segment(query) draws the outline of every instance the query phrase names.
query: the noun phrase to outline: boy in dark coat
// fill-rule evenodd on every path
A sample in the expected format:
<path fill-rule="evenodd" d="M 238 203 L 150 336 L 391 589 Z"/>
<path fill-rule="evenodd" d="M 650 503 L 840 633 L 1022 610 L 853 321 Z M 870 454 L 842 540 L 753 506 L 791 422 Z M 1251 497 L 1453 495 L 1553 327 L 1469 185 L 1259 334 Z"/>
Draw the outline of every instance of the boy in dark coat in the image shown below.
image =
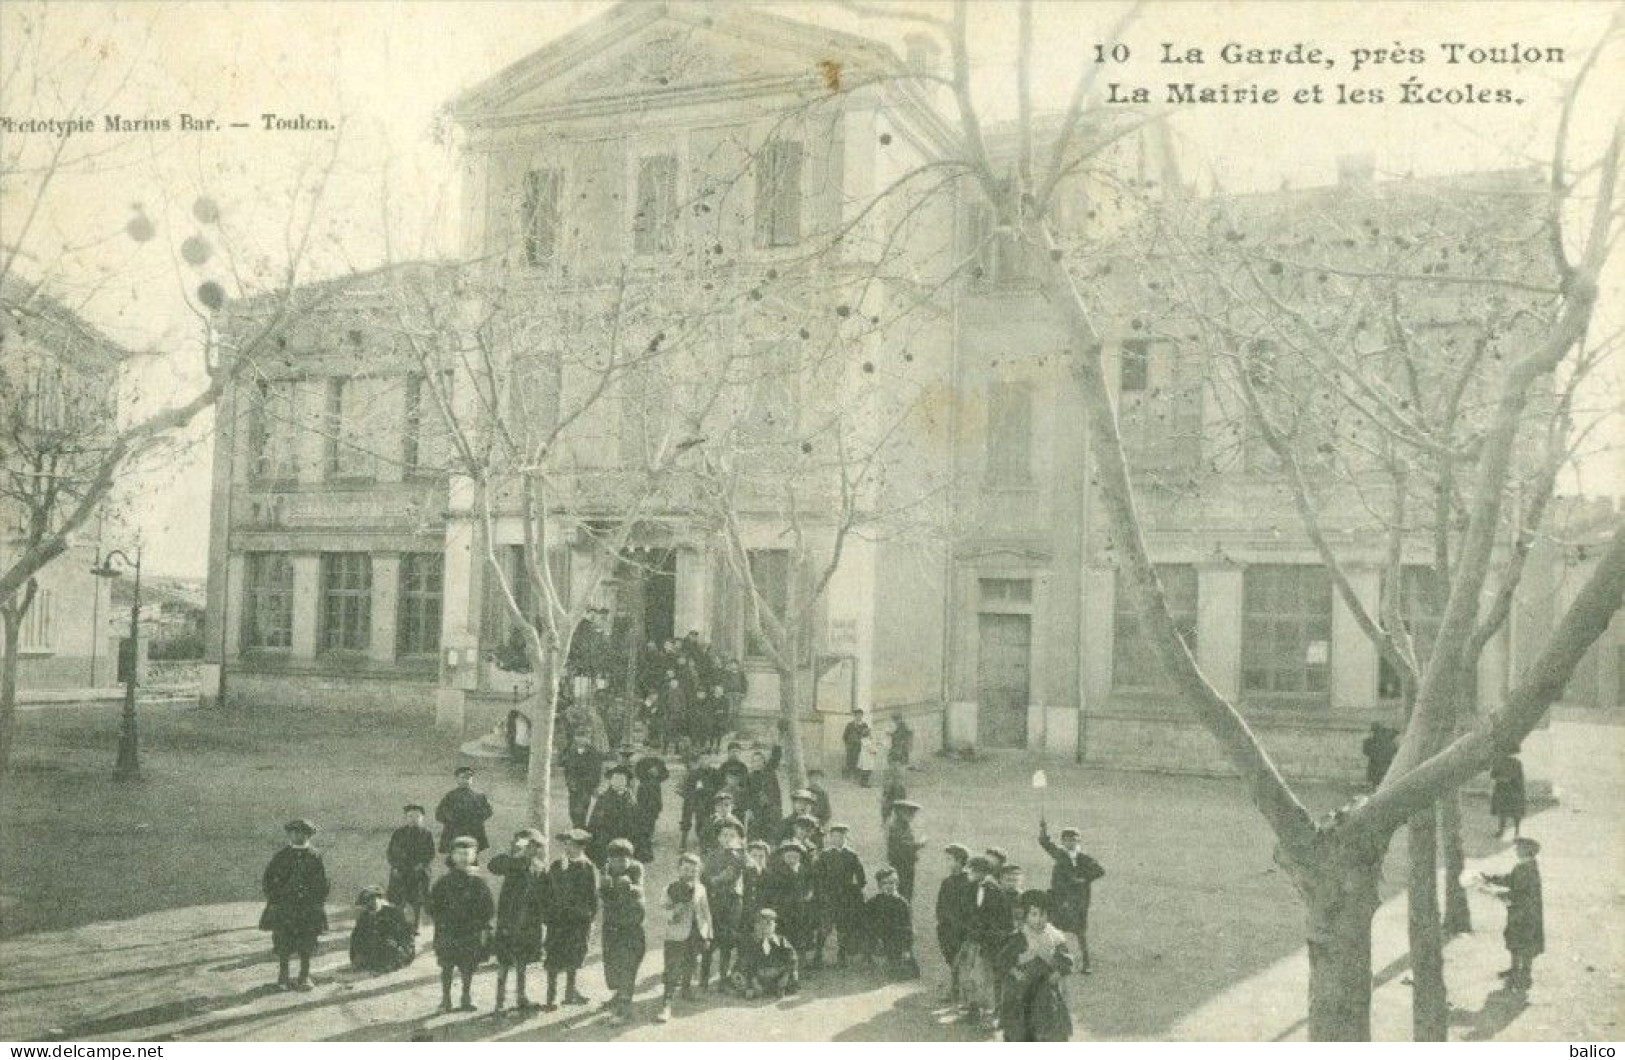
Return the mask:
<path fill-rule="evenodd" d="M 388 902 L 383 888 L 368 886 L 358 897 L 359 912 L 351 934 L 349 949 L 351 966 L 358 970 L 383 973 L 398 970 L 411 962 L 415 955 L 415 929 L 398 907 Z"/>
<path fill-rule="evenodd" d="M 640 825 L 638 811 L 629 788 L 631 771 L 617 764 L 607 772 L 608 787 L 595 795 L 589 807 L 587 830 L 592 836 L 588 856 L 600 867 L 605 859 L 608 843 L 616 839 L 632 840 L 638 833 Z"/>
<path fill-rule="evenodd" d="M 1520 833 L 1521 821 L 1526 809 L 1524 769 L 1514 751 L 1501 757 L 1491 766 L 1490 773 L 1492 784 L 1490 811 L 1497 821 L 1496 839 L 1500 839 L 1510 819 L 1515 837 Z"/>
<path fill-rule="evenodd" d="M 565 844 L 566 854 L 549 867 L 548 938 L 546 965 L 548 978 L 547 997 L 543 1011 L 554 1011 L 557 1007 L 557 986 L 560 973 L 565 975 L 565 1005 L 583 1005 L 589 1000 L 577 990 L 576 975 L 585 960 L 591 925 L 598 912 L 599 881 L 597 870 L 585 854 L 591 835 L 581 829 L 573 829 L 558 836 Z"/>
<path fill-rule="evenodd" d="M 1532 985 L 1532 962 L 1544 949 L 1543 901 L 1540 871 L 1536 860 L 1540 847 L 1536 840 L 1520 837 L 1513 842 L 1518 862 L 1508 874 L 1482 875 L 1485 881 L 1503 888 L 1501 897 L 1507 906 L 1507 919 L 1503 937 L 1511 959 L 1511 967 L 1499 974 L 1513 991 L 1528 991 Z"/>
<path fill-rule="evenodd" d="M 749 1000 L 759 996 L 778 997 L 796 993 L 799 988 L 799 967 L 797 954 L 792 944 L 777 932 L 777 911 L 764 907 L 755 914 L 752 937 L 742 946 L 733 980 L 733 986 Z"/>
<path fill-rule="evenodd" d="M 744 878 L 748 863 L 742 831 L 730 824 L 719 829 L 717 845 L 704 857 L 701 867 L 701 880 L 705 885 L 712 918 L 713 942 L 700 956 L 699 990 L 708 990 L 713 954 L 717 960 L 719 982 L 726 982 L 730 974 L 733 957 L 743 931 Z"/>
<path fill-rule="evenodd" d="M 751 768 L 739 757 L 744 745 L 738 742 L 730 742 L 727 747 L 726 759 L 716 767 L 720 777 L 721 785 L 726 786 L 730 785 L 742 793 L 746 788 Z"/>
<path fill-rule="evenodd" d="M 811 878 L 806 866 L 804 848 L 793 839 L 779 845 L 776 858 L 772 859 L 760 882 L 760 895 L 764 906 L 777 910 L 779 927 L 798 954 L 810 951 L 816 928 L 816 916 L 812 901 Z"/>
<path fill-rule="evenodd" d="M 647 864 L 653 861 L 654 838 L 659 818 L 663 810 L 663 786 L 671 774 L 663 758 L 649 753 L 637 761 L 633 768 L 636 785 L 635 798 L 638 830 L 634 838 L 635 855 L 639 861 Z"/>
<path fill-rule="evenodd" d="M 783 796 L 778 774 L 782 753 L 781 747 L 775 744 L 770 755 L 764 754 L 759 750 L 752 752 L 750 772 L 745 782 L 746 821 L 748 834 L 752 837 L 769 840 L 783 813 Z"/>
<path fill-rule="evenodd" d="M 712 765 L 708 764 L 698 752 L 691 750 L 685 757 L 685 773 L 679 787 L 682 803 L 679 836 L 679 851 L 686 851 L 691 830 L 697 844 L 702 840 L 704 829 L 712 811 L 716 795 L 722 790 L 723 782 L 720 772 Z"/>
<path fill-rule="evenodd" d="M 865 720 L 861 710 L 854 709 L 850 720 L 844 728 L 842 736 L 844 752 L 843 775 L 856 778 L 859 770 L 858 765 L 863 742 L 870 734 L 870 728 Z"/>
<path fill-rule="evenodd" d="M 831 934 L 837 937 L 837 963 L 843 967 L 850 957 L 863 951 L 860 938 L 866 874 L 858 855 L 848 847 L 849 829 L 845 824 L 832 823 L 828 832 L 828 846 L 814 857 L 811 875 L 818 920 L 809 960 L 811 967 L 822 966 L 824 948 Z"/>
<path fill-rule="evenodd" d="M 809 789 L 797 789 L 791 796 L 791 813 L 777 823 L 769 840 L 775 842 L 793 838 L 803 842 L 810 853 L 822 848 L 824 841 L 823 830 L 813 811 L 816 804 L 816 798 Z"/>
<path fill-rule="evenodd" d="M 996 1013 L 997 987 L 995 976 L 995 957 L 1010 937 L 1013 915 L 1010 899 L 992 875 L 993 863 L 986 855 L 976 855 L 967 861 L 967 874 L 972 886 L 968 928 L 956 958 L 956 973 L 962 1007 L 968 1021 L 986 1026 Z"/>
<path fill-rule="evenodd" d="M 1397 732 L 1381 723 L 1373 723 L 1361 746 L 1362 752 L 1366 759 L 1366 779 L 1368 788 L 1375 790 L 1380 784 L 1397 753 Z"/>
<path fill-rule="evenodd" d="M 591 745 L 588 734 L 579 732 L 574 738 L 565 754 L 563 765 L 568 796 L 569 817 L 574 829 L 586 829 L 591 802 L 603 781 L 603 755 Z"/>
<path fill-rule="evenodd" d="M 812 768 L 807 771 L 808 782 L 806 790 L 812 794 L 814 801 L 812 813 L 821 828 L 827 829 L 832 818 L 832 805 L 827 791 L 825 775 L 821 769 Z"/>
<path fill-rule="evenodd" d="M 510 853 L 492 856 L 488 870 L 503 879 L 497 904 L 494 950 L 498 968 L 494 1014 L 504 1012 L 506 988 L 509 972 L 513 970 L 516 1013 L 522 1014 L 536 1007 L 527 997 L 526 974 L 528 965 L 541 959 L 544 942 L 548 879 L 543 854 L 543 835 L 536 830 L 527 828 L 516 833 Z"/>
<path fill-rule="evenodd" d="M 436 819 L 442 826 L 439 847 L 440 853 L 450 853 L 453 840 L 468 835 L 476 840 L 478 852 L 484 850 L 489 846 L 484 823 L 494 814 L 488 797 L 474 788 L 474 770 L 466 765 L 455 770 L 457 786 L 445 794 L 437 806 Z"/>
<path fill-rule="evenodd" d="M 599 883 L 602 909 L 602 948 L 605 982 L 612 995 L 607 1004 L 613 1009 L 617 1022 L 625 1024 L 633 1019 L 633 1003 L 639 968 L 646 953 L 644 879 L 644 866 L 635 860 L 633 843 L 618 838 L 607 845 L 607 860 Z"/>
<path fill-rule="evenodd" d="M 454 975 L 461 976 L 461 1002 L 457 1009 L 468 1013 L 477 1010 L 472 998 L 472 982 L 475 971 L 486 954 L 491 921 L 496 911 L 490 890 L 485 881 L 476 875 L 478 848 L 477 840 L 468 835 L 453 839 L 447 861 L 450 871 L 439 879 L 431 890 L 428 909 L 435 924 L 434 948 L 441 971 L 442 994 L 440 1012 L 452 1012 L 451 989 Z"/>
<path fill-rule="evenodd" d="M 263 874 L 262 885 L 267 904 L 261 916 L 260 929 L 271 931 L 273 950 L 279 962 L 278 988 L 305 991 L 313 989 L 309 968 L 319 937 L 328 927 L 325 905 L 329 884 L 321 856 L 308 844 L 316 829 L 308 820 L 296 819 L 284 826 L 288 844 L 272 857 Z M 297 981 L 290 977 L 289 964 L 296 955 L 300 961 Z"/>
<path fill-rule="evenodd" d="M 744 922 L 748 929 L 753 929 L 756 915 L 767 904 L 762 900 L 761 888 L 762 880 L 768 870 L 771 850 L 764 841 L 754 840 L 745 844 L 746 863 L 742 876 L 742 887 Z"/>
<path fill-rule="evenodd" d="M 1098 861 L 1081 851 L 1079 830 L 1075 828 L 1063 828 L 1059 847 L 1049 837 L 1045 822 L 1040 818 L 1039 843 L 1053 861 L 1050 889 L 1049 923 L 1062 932 L 1075 935 L 1078 952 L 1078 971 L 1082 974 L 1091 974 L 1087 935 L 1092 883 L 1105 875 Z"/>
<path fill-rule="evenodd" d="M 967 848 L 959 844 L 949 844 L 945 849 L 947 872 L 939 886 L 935 907 L 938 940 L 945 964 L 949 970 L 949 980 L 946 990 L 948 1001 L 958 1001 L 959 993 L 957 957 L 967 935 L 969 922 L 974 911 L 977 886 L 969 878 L 966 868 L 970 856 Z"/>
<path fill-rule="evenodd" d="M 743 835 L 746 830 L 745 825 L 734 813 L 734 796 L 725 790 L 715 794 L 712 816 L 700 829 L 700 849 L 702 856 L 711 852 L 718 845 L 720 832 L 725 828 L 735 828 Z"/>
<path fill-rule="evenodd" d="M 870 941 L 870 953 L 889 976 L 895 979 L 916 978 L 921 974 L 914 953 L 914 940 L 911 905 L 897 891 L 897 872 L 887 866 L 877 871 L 875 878 L 879 893 L 869 899 L 864 908 L 863 921 Z"/>
<path fill-rule="evenodd" d="M 406 823 L 392 833 L 386 853 L 389 869 L 387 901 L 407 917 L 415 934 L 418 928 L 423 904 L 427 899 L 430 881 L 430 867 L 435 857 L 436 847 L 434 836 L 423 824 L 426 814 L 424 806 L 409 803 L 404 809 Z"/>
<path fill-rule="evenodd" d="M 914 891 L 915 873 L 919 852 L 926 843 L 916 835 L 913 823 L 921 808 L 919 804 L 907 799 L 902 799 L 893 804 L 893 813 L 886 829 L 886 843 L 887 861 L 898 873 L 900 894 L 912 902 Z"/>

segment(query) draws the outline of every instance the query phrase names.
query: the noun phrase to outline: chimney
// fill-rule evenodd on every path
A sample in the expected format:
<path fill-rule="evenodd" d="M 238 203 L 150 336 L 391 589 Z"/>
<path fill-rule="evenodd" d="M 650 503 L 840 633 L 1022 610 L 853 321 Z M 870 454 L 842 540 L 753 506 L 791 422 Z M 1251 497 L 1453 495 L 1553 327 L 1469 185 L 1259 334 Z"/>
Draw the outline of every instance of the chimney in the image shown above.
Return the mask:
<path fill-rule="evenodd" d="M 1338 184 L 1350 186 L 1369 185 L 1374 180 L 1375 166 L 1374 156 L 1370 152 L 1338 156 L 1337 161 Z"/>

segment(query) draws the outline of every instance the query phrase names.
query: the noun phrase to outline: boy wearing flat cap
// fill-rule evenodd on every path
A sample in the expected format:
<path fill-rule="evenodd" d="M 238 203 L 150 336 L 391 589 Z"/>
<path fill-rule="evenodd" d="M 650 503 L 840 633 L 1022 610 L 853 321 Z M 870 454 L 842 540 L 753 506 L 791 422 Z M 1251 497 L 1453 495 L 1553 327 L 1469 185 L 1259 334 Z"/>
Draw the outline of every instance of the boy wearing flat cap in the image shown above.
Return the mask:
<path fill-rule="evenodd" d="M 759 996 L 780 997 L 797 992 L 799 985 L 799 966 L 797 953 L 792 944 L 777 932 L 778 913 L 771 908 L 764 907 L 755 913 L 752 936 L 742 948 L 733 981 L 733 986 L 749 1000 Z"/>
<path fill-rule="evenodd" d="M 849 958 L 862 952 L 860 940 L 863 903 L 867 877 L 860 858 L 848 845 L 849 827 L 837 822 L 829 825 L 827 846 L 815 856 L 811 870 L 813 894 L 817 916 L 817 924 L 809 960 L 810 967 L 821 967 L 823 960 L 823 952 L 831 933 L 837 938 L 837 963 L 843 967 Z"/>
<path fill-rule="evenodd" d="M 725 826 L 737 829 L 741 834 L 745 834 L 746 828 L 741 819 L 735 815 L 735 797 L 730 791 L 721 791 L 714 796 L 712 816 L 700 830 L 700 851 L 702 855 L 708 854 L 719 845 L 719 830 Z"/>
<path fill-rule="evenodd" d="M 869 899 L 864 910 L 864 922 L 868 933 L 871 954 L 888 976 L 895 979 L 916 978 L 920 972 L 914 953 L 914 940 L 911 904 L 897 892 L 898 875 L 892 867 L 885 867 L 877 871 L 875 878 L 879 893 Z"/>
<path fill-rule="evenodd" d="M 944 848 L 947 871 L 939 887 L 935 907 L 938 943 L 950 975 L 945 994 L 949 1001 L 959 1001 L 959 990 L 957 957 L 966 937 L 971 916 L 974 911 L 977 886 L 970 878 L 966 868 L 970 857 L 968 848 L 954 842 Z"/>
<path fill-rule="evenodd" d="M 507 980 L 511 969 L 514 979 L 515 1013 L 522 1014 L 536 1007 L 527 997 L 526 976 L 528 965 L 541 959 L 546 932 L 545 921 L 548 882 L 547 867 L 543 859 L 543 835 L 535 829 L 525 828 L 516 833 L 509 852 L 492 856 L 488 867 L 490 872 L 503 878 L 497 905 L 493 950 L 498 966 L 494 1014 L 504 1013 Z"/>
<path fill-rule="evenodd" d="M 706 887 L 700 878 L 701 859 L 691 852 L 685 852 L 678 859 L 678 878 L 668 885 L 662 897 L 662 911 L 664 915 L 664 962 L 662 1007 L 656 1022 L 670 1021 L 674 999 L 679 995 L 688 998 L 699 955 L 709 943 L 714 933 Z"/>
<path fill-rule="evenodd" d="M 589 1000 L 577 990 L 576 976 L 585 959 L 592 923 L 598 913 L 599 879 L 596 868 L 585 854 L 592 835 L 576 827 L 557 836 L 565 845 L 565 855 L 550 865 L 547 914 L 548 944 L 546 950 L 547 998 L 542 1010 L 551 1012 L 557 1008 L 559 974 L 565 975 L 565 1005 L 584 1005 Z"/>
<path fill-rule="evenodd" d="M 445 794 L 437 806 L 436 819 L 442 826 L 439 848 L 442 853 L 450 853 L 453 840 L 463 835 L 476 839 L 477 852 L 485 850 L 489 845 L 484 824 L 494 813 L 487 796 L 474 788 L 474 770 L 468 766 L 460 766 L 455 771 L 456 786 Z"/>
<path fill-rule="evenodd" d="M 809 789 L 797 789 L 791 796 L 792 809 L 790 814 L 782 819 L 774 830 L 772 841 L 777 842 L 793 838 L 799 840 L 811 850 L 822 848 L 824 840 L 823 831 L 815 814 L 816 798 Z"/>
<path fill-rule="evenodd" d="M 633 1003 L 639 967 L 646 954 L 644 880 L 644 866 L 634 859 L 635 844 L 625 839 L 615 839 L 608 844 L 606 862 L 601 876 L 600 895 L 602 910 L 602 948 L 605 982 L 612 996 L 605 1004 L 614 1011 L 616 1021 L 623 1024 L 632 1021 Z"/>
<path fill-rule="evenodd" d="M 919 852 L 926 843 L 915 833 L 914 822 L 921 808 L 919 803 L 906 799 L 901 799 L 893 804 L 891 817 L 886 829 L 886 845 L 887 861 L 898 873 L 900 894 L 911 902 L 914 894 L 915 873 Z"/>
<path fill-rule="evenodd" d="M 436 847 L 434 836 L 424 824 L 426 809 L 419 804 L 408 804 L 403 808 L 405 823 L 391 834 L 386 853 L 389 868 L 387 900 L 408 918 L 414 933 L 419 928 L 422 906 L 428 895 L 430 880 L 430 867 L 435 857 Z"/>
<path fill-rule="evenodd" d="M 362 891 L 357 900 L 359 910 L 349 943 L 350 962 L 353 968 L 363 971 L 382 973 L 394 971 L 409 964 L 415 955 L 414 928 L 398 907 L 387 901 L 384 890 L 376 886 L 369 886 Z"/>
<path fill-rule="evenodd" d="M 461 976 L 461 994 L 460 1011 L 471 1012 L 477 1010 L 472 998 L 472 984 L 475 971 L 487 954 L 495 907 L 489 887 L 477 874 L 478 841 L 470 836 L 462 836 L 452 840 L 447 860 L 450 871 L 435 883 L 430 893 L 428 908 L 435 925 L 434 948 L 441 971 L 441 1012 L 452 1012 L 451 991 L 454 976 Z"/>
<path fill-rule="evenodd" d="M 1500 896 L 1507 906 L 1507 919 L 1503 937 L 1512 965 L 1500 974 L 1511 990 L 1525 992 L 1532 987 L 1532 962 L 1544 949 L 1543 902 L 1541 878 L 1537 860 L 1540 844 L 1532 838 L 1520 837 L 1513 842 L 1518 861 L 1509 873 L 1481 876 L 1485 881 L 1502 889 Z"/>
<path fill-rule="evenodd" d="M 260 928 L 271 932 L 273 950 L 279 962 L 278 988 L 305 991 L 313 989 L 309 968 L 319 937 L 328 927 L 325 905 L 329 884 L 320 854 L 309 846 L 316 829 L 307 819 L 295 819 L 284 825 L 287 844 L 272 857 L 263 874 L 262 886 L 267 903 L 260 920 Z M 289 965 L 294 956 L 300 961 L 297 981 L 290 977 Z"/>
<path fill-rule="evenodd" d="M 1061 830 L 1059 846 L 1050 839 L 1045 821 L 1041 818 L 1038 838 L 1041 847 L 1052 859 L 1049 920 L 1055 928 L 1075 937 L 1078 956 L 1078 972 L 1087 975 L 1091 972 L 1087 933 L 1092 884 L 1105 875 L 1101 864 L 1081 850 L 1079 829 L 1069 827 Z"/>
<path fill-rule="evenodd" d="M 748 860 L 741 831 L 730 824 L 719 828 L 717 846 L 703 858 L 701 873 L 711 910 L 714 933 L 713 943 L 700 957 L 699 989 L 708 990 L 713 954 L 717 960 L 719 982 L 727 982 L 730 973 L 733 957 L 746 926 L 744 920 L 745 876 Z"/>
<path fill-rule="evenodd" d="M 810 952 L 816 924 L 812 900 L 812 883 L 805 862 L 805 850 L 796 840 L 787 840 L 779 845 L 776 856 L 770 860 L 769 867 L 762 877 L 760 891 L 763 905 L 777 910 L 779 929 L 798 953 Z"/>
<path fill-rule="evenodd" d="M 616 839 L 634 839 L 640 830 L 639 813 L 630 789 L 631 769 L 617 764 L 606 773 L 607 787 L 593 796 L 589 808 L 586 829 L 592 836 L 588 853 L 594 863 L 601 866 L 605 858 L 608 843 Z"/>

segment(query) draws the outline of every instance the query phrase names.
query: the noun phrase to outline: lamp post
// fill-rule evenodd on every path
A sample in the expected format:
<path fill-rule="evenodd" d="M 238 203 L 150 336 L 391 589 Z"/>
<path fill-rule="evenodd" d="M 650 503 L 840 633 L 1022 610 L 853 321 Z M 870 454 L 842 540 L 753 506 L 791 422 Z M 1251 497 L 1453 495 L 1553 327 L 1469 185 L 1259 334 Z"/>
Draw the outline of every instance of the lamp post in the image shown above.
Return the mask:
<path fill-rule="evenodd" d="M 139 777 L 138 744 L 136 702 L 139 656 L 139 627 L 141 604 L 141 552 L 138 547 L 133 560 L 121 550 L 112 550 L 91 569 L 92 574 L 105 578 L 118 578 L 122 573 L 111 565 L 115 558 L 134 571 L 133 598 L 130 612 L 129 651 L 125 676 L 125 692 L 115 773 L 115 779 L 130 780 Z"/>

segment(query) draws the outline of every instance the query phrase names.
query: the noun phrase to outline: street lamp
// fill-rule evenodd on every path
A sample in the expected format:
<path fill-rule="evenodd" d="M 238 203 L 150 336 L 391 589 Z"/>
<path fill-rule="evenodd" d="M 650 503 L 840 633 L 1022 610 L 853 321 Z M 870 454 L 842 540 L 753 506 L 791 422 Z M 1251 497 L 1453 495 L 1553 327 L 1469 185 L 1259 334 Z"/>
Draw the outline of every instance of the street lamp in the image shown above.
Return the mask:
<path fill-rule="evenodd" d="M 115 779 L 125 780 L 136 779 L 139 775 L 136 699 L 139 656 L 139 627 L 141 604 L 141 551 L 137 547 L 133 561 L 121 550 L 114 549 L 90 569 L 90 573 L 99 577 L 113 579 L 122 575 L 112 564 L 115 558 L 134 571 L 133 597 L 130 613 L 129 651 L 125 676 L 125 692 L 115 773 Z"/>

